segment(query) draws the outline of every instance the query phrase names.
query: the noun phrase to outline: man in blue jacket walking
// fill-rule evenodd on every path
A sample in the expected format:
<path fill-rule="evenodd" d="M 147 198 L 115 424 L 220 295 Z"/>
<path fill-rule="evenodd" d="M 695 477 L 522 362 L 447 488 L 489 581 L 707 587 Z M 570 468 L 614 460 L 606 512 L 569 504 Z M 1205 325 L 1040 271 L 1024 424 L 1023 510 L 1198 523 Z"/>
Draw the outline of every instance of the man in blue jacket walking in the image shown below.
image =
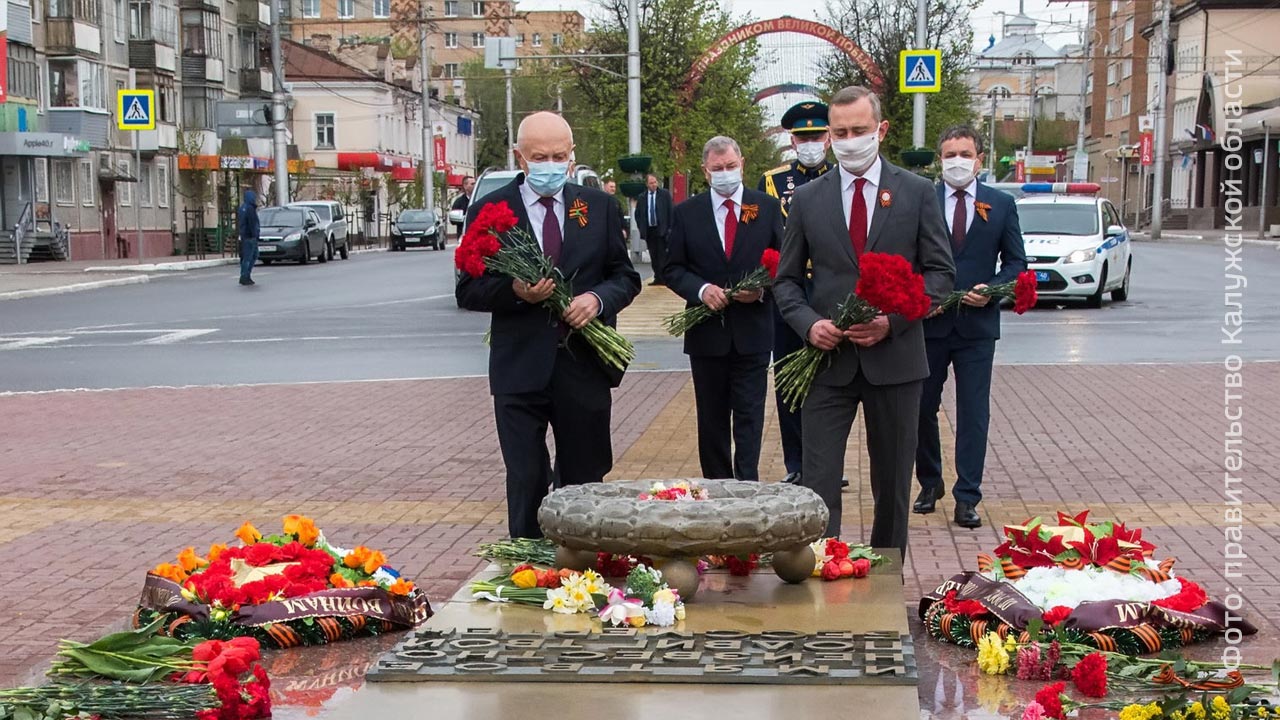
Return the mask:
<path fill-rule="evenodd" d="M 239 285 L 250 286 L 255 284 L 251 277 L 252 269 L 257 262 L 260 227 L 257 209 L 256 192 L 247 189 L 244 193 L 244 200 L 237 212 L 237 223 L 239 231 L 240 245 L 240 272 Z"/>
<path fill-rule="evenodd" d="M 930 375 L 922 390 L 915 469 L 921 490 L 912 508 L 916 514 L 934 513 L 936 502 L 944 496 L 938 414 L 949 365 L 953 368 L 956 382 L 956 472 L 954 523 L 970 530 L 982 526 L 977 507 L 980 501 L 990 418 L 989 401 L 995 344 L 1000 335 L 999 302 L 972 291 L 1014 280 L 1026 267 L 1026 256 L 1015 203 L 1010 195 L 982 184 L 975 179 L 984 157 L 982 136 L 969 126 L 955 126 L 945 131 L 939 142 L 943 182 L 938 187 L 938 199 L 947 223 L 956 270 L 955 289 L 970 290 L 958 307 L 941 314 L 936 311 L 923 322 Z"/>

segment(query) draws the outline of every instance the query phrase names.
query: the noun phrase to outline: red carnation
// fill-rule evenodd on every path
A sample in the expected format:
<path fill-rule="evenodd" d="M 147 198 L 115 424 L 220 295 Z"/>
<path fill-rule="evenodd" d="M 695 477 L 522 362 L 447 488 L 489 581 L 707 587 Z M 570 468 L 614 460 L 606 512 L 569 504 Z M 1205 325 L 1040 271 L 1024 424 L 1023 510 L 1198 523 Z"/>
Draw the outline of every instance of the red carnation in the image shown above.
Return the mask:
<path fill-rule="evenodd" d="M 922 318 L 929 312 L 931 301 L 925 291 L 924 277 L 915 272 L 910 262 L 902 256 L 885 253 L 864 253 L 859 260 L 859 278 L 855 290 L 856 295 L 885 314 L 898 314 L 911 321 Z"/>
<path fill-rule="evenodd" d="M 1097 698 L 1105 697 L 1107 693 L 1107 659 L 1102 653 L 1094 652 L 1083 657 L 1071 671 L 1071 677 L 1074 683 L 1081 693 L 1088 697 Z"/>
<path fill-rule="evenodd" d="M 948 613 L 964 615 L 971 618 L 976 618 L 981 616 L 987 614 L 987 610 L 981 602 L 972 599 L 960 600 L 956 600 L 956 590 L 951 590 L 945 595 L 943 600 L 945 609 Z"/>
<path fill-rule="evenodd" d="M 767 269 L 770 279 L 776 278 L 778 267 L 780 260 L 780 255 L 778 251 L 771 248 L 768 248 L 763 251 L 761 258 L 761 265 Z"/>
<path fill-rule="evenodd" d="M 1180 591 L 1174 595 L 1160 600 L 1152 601 L 1153 605 L 1170 610 L 1187 613 L 1193 612 L 1206 604 L 1208 600 L 1206 592 L 1197 583 L 1178 576 L 1176 579 L 1181 587 Z"/>
<path fill-rule="evenodd" d="M 730 575 L 739 576 L 747 576 L 758 566 L 758 556 L 753 553 L 744 557 L 733 555 L 725 556 L 725 563 Z"/>
<path fill-rule="evenodd" d="M 472 226 L 477 227 L 480 232 L 501 234 L 509 231 L 518 224 L 518 219 L 510 207 L 505 201 L 489 203 L 482 207 L 472 222 Z"/>
<path fill-rule="evenodd" d="M 827 541 L 825 549 L 826 554 L 830 556 L 834 559 L 839 559 L 849 557 L 849 548 L 848 544 L 834 538 L 832 538 Z"/>
<path fill-rule="evenodd" d="M 1042 618 L 1045 623 L 1050 626 L 1057 626 L 1071 615 L 1072 609 L 1065 606 L 1056 606 L 1043 613 Z"/>
<path fill-rule="evenodd" d="M 1016 314 L 1022 314 L 1036 305 L 1037 301 L 1037 283 L 1035 271 L 1024 271 L 1017 276 L 1014 291 L 1014 310 Z"/>
<path fill-rule="evenodd" d="M 1065 688 L 1065 682 L 1059 681 L 1054 683 L 1046 685 L 1036 692 L 1034 700 L 1044 708 L 1046 717 L 1062 720 L 1065 716 L 1061 696 Z"/>

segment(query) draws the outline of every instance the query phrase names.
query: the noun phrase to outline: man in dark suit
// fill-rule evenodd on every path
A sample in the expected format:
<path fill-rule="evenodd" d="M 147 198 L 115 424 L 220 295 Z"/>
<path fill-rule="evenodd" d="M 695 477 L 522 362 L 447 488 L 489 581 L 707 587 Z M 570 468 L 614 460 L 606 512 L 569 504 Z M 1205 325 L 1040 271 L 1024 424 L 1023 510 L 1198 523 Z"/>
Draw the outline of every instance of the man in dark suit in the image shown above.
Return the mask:
<path fill-rule="evenodd" d="M 874 513 L 870 544 L 905 551 L 922 380 L 929 376 L 921 322 L 886 315 L 842 331 L 829 319 L 858 282 L 858 258 L 865 252 L 893 253 L 905 257 L 923 274 L 927 292 L 939 304 L 953 288 L 954 267 L 933 184 L 882 159 L 878 148 L 888 129 L 875 94 L 855 85 L 838 91 L 829 102 L 829 129 L 839 168 L 795 191 L 788 216 L 782 260 L 773 290 L 785 320 L 812 345 L 830 353 L 828 362 L 818 374 L 803 408 L 803 456 L 802 483 L 823 497 L 831 512 L 827 535 L 840 535 L 842 510 L 840 481 L 848 438 L 859 404 L 864 405 Z M 812 262 L 812 293 L 805 297 L 805 269 Z"/>
<path fill-rule="evenodd" d="M 663 269 L 666 265 L 667 237 L 670 231 L 673 205 L 671 193 L 660 187 L 657 175 L 651 174 L 646 176 L 647 191 L 636 199 L 635 216 L 641 239 L 646 241 L 654 274 L 650 284 L 658 286 L 664 285 Z"/>
<path fill-rule="evenodd" d="M 474 190 L 475 184 L 475 179 L 469 176 L 463 178 L 462 185 L 462 193 L 456 197 L 451 207 L 452 211 L 460 211 L 465 215 L 469 207 L 471 196 Z M 453 223 L 456 237 L 461 240 L 463 223 L 458 222 Z"/>
<path fill-rule="evenodd" d="M 736 141 L 719 135 L 704 144 L 702 166 L 711 190 L 688 199 L 675 208 L 664 275 L 668 286 L 692 307 L 704 304 L 721 315 L 691 328 L 684 336 L 684 351 L 689 357 L 695 392 L 699 455 L 704 478 L 758 481 L 769 359 L 773 341 L 772 300 L 763 290 L 743 291 L 728 296 L 725 290 L 758 268 L 765 248 L 780 249 L 782 238 L 782 214 L 778 200 L 742 186 L 743 157 Z"/>
<path fill-rule="evenodd" d="M 640 277 L 631 265 L 621 232 L 621 217 L 615 200 L 599 190 L 566 184 L 573 144 L 571 127 L 558 115 L 543 112 L 532 114 L 521 123 L 515 152 L 523 174 L 470 207 L 469 222 L 488 204 L 505 202 L 519 219 L 519 226 L 533 236 L 565 277 L 573 278 L 574 299 L 561 317 L 552 317 L 542 305 L 555 288 L 550 278 L 531 285 L 489 272 L 477 278 L 461 272 L 455 294 L 460 308 L 491 313 L 490 390 L 494 397 L 496 428 L 506 470 L 509 529 L 511 537 L 542 538 L 536 513 L 553 480 L 545 434 L 549 424 L 554 434 L 559 486 L 600 482 L 613 466 L 610 432 L 611 390 L 621 382 L 622 372 L 605 365 L 581 335 L 570 333 L 597 317 L 610 325 L 640 291 Z"/>
<path fill-rule="evenodd" d="M 930 514 L 944 494 L 938 413 L 949 364 L 954 368 L 956 384 L 956 447 L 955 524 L 967 528 L 979 528 L 982 522 L 976 508 L 981 499 L 980 487 L 984 468 L 990 415 L 989 400 L 995 344 L 1000 335 L 1000 303 L 973 291 L 1014 280 L 1026 267 L 1026 257 L 1014 199 L 1005 193 L 985 186 L 974 178 L 984 159 L 983 137 L 969 126 L 955 126 L 945 131 L 939 140 L 943 182 L 937 189 L 937 197 L 948 226 L 956 269 L 956 288 L 969 290 L 959 307 L 943 313 L 937 312 L 923 322 L 930 373 L 923 386 L 915 467 L 921 489 L 913 508 L 915 513 Z"/>

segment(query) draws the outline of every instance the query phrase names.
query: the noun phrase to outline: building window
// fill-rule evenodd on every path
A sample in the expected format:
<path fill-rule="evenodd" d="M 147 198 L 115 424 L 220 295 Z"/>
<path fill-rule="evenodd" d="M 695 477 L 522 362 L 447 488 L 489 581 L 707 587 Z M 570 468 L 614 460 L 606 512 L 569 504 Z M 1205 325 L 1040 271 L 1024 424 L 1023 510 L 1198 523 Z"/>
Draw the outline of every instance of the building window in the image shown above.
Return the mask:
<path fill-rule="evenodd" d="M 1132 76 L 1133 70 L 1133 59 L 1126 59 L 1122 61 L 1121 78 L 1128 78 Z"/>
<path fill-rule="evenodd" d="M 49 102 L 50 107 L 83 107 L 107 110 L 105 92 L 105 75 L 103 65 L 82 59 L 61 58 L 48 61 L 50 87 Z"/>
<path fill-rule="evenodd" d="M 1124 28 L 1124 36 L 1125 40 L 1131 40 L 1134 36 L 1135 23 L 1134 18 L 1130 17 L 1125 23 Z"/>
<path fill-rule="evenodd" d="M 130 0 L 129 5 L 129 38 L 137 40 L 153 40 L 171 47 L 177 45 L 177 19 L 176 10 L 173 6 L 164 4 L 153 5 L 152 0 Z"/>
<path fill-rule="evenodd" d="M 445 48 L 457 48 L 458 46 L 457 32 L 446 32 L 444 35 L 444 44 Z"/>
<path fill-rule="evenodd" d="M 115 40 L 122 43 L 127 39 L 127 30 L 128 14 L 126 10 L 125 0 L 113 0 L 112 8 L 115 16 L 114 18 Z"/>
<path fill-rule="evenodd" d="M 1113 119 L 1114 115 L 1114 99 L 1108 98 L 1106 102 L 1105 113 L 1105 119 L 1109 120 Z"/>
<path fill-rule="evenodd" d="M 44 158 L 36 158 L 34 163 L 35 171 L 35 201 L 39 203 L 47 203 L 49 199 L 48 174 L 48 159 Z"/>
<path fill-rule="evenodd" d="M 213 129 L 215 125 L 217 101 L 222 99 L 223 93 L 221 89 L 194 85 L 187 85 L 182 88 L 183 110 L 183 124 L 186 129 L 197 130 Z"/>
<path fill-rule="evenodd" d="M 53 165 L 53 182 L 55 202 L 60 205 L 74 205 L 73 169 L 71 160 L 54 160 Z"/>
<path fill-rule="evenodd" d="M 157 159 L 156 170 L 156 187 L 158 188 L 157 201 L 158 206 L 166 209 L 169 205 L 168 193 L 169 183 L 169 170 L 167 158 L 162 157 Z"/>
<path fill-rule="evenodd" d="M 139 202 L 142 207 L 153 207 L 152 167 L 149 163 L 143 162 L 139 168 Z"/>
<path fill-rule="evenodd" d="M 1118 81 L 1118 69 L 1115 63 L 1108 64 L 1107 73 L 1107 79 L 1108 85 L 1115 85 Z"/>
<path fill-rule="evenodd" d="M 560 47 L 563 43 L 563 35 L 558 33 L 552 34 L 552 43 L 553 47 Z"/>
<path fill-rule="evenodd" d="M 471 4 L 473 16 L 481 17 L 485 15 L 486 9 L 486 3 L 482 0 L 473 0 Z"/>
<path fill-rule="evenodd" d="M 237 60 L 237 43 L 235 33 L 229 33 L 226 35 L 225 56 L 227 59 L 227 70 L 233 72 L 238 69 Z"/>
<path fill-rule="evenodd" d="M 480 48 L 485 46 L 485 34 L 482 32 L 473 32 L 471 40 L 473 48 Z"/>
<path fill-rule="evenodd" d="M 200 56 L 217 59 L 222 57 L 221 26 L 222 22 L 220 14 L 216 11 L 184 9 L 181 16 L 183 33 L 183 55 Z M 311 0 L 317 4 L 319 0 Z"/>
<path fill-rule="evenodd" d="M 523 46 L 525 41 L 525 33 L 518 33 L 515 38 L 515 46 L 519 47 Z"/>
<path fill-rule="evenodd" d="M 91 207 L 95 204 L 95 196 L 94 185 L 96 180 L 92 162 L 85 160 L 80 162 L 79 166 L 80 174 L 80 194 L 82 206 Z"/>
<path fill-rule="evenodd" d="M 1119 8 L 1119 0 L 1111 0 L 1110 5 L 1110 14 L 1114 15 L 1118 12 Z"/>
<path fill-rule="evenodd" d="M 239 58 L 240 66 L 244 69 L 258 69 L 261 65 L 259 55 L 259 44 L 257 32 L 253 30 L 249 30 L 242 27 L 239 31 Z"/>
<path fill-rule="evenodd" d="M 116 182 L 116 192 L 119 203 L 118 205 L 127 207 L 132 205 L 133 197 L 133 187 L 135 183 L 131 182 Z M 132 156 L 128 157 L 122 164 L 123 174 L 136 179 L 138 176 L 135 170 Z"/>
<path fill-rule="evenodd" d="M 458 72 L 459 68 L 458 63 L 445 63 L 443 67 L 444 75 L 445 78 L 453 78 L 458 77 Z"/>
<path fill-rule="evenodd" d="M 390 0 L 373 0 L 373 13 L 375 18 L 386 18 L 390 16 Z"/>
<path fill-rule="evenodd" d="M 1128 116 L 1131 111 L 1131 95 L 1126 93 L 1121 98 L 1121 116 Z"/>
<path fill-rule="evenodd" d="M 990 88 L 988 92 L 988 97 L 995 97 L 999 99 L 1008 99 L 1011 95 L 1011 90 L 1007 86 L 1001 85 L 995 85 Z"/>
<path fill-rule="evenodd" d="M 533 33 L 532 38 L 532 47 L 542 47 L 542 42 L 541 33 Z"/>
<path fill-rule="evenodd" d="M 1120 27 L 1113 27 L 1110 32 L 1110 43 L 1109 47 L 1112 52 L 1117 52 L 1120 47 Z"/>
<path fill-rule="evenodd" d="M 332 150 L 335 146 L 335 117 L 333 113 L 317 113 L 315 116 L 316 144 L 314 148 Z"/>
<path fill-rule="evenodd" d="M 454 17 L 458 16 L 459 4 L 459 0 L 445 0 L 444 5 L 444 15 L 447 17 Z"/>
<path fill-rule="evenodd" d="M 34 48 L 16 43 L 10 43 L 7 48 L 9 53 L 7 73 L 8 83 L 8 95 L 35 100 L 39 98 L 39 68 Z"/>
<path fill-rule="evenodd" d="M 301 0 L 301 10 L 303 18 L 318 18 L 320 15 L 320 0 Z"/>
<path fill-rule="evenodd" d="M 1093 74 L 1086 75 L 1086 94 L 1092 94 L 1093 90 Z"/>
<path fill-rule="evenodd" d="M 354 0 L 338 0 L 337 6 L 337 10 L 339 18 L 349 19 L 355 17 L 355 4 Z"/>

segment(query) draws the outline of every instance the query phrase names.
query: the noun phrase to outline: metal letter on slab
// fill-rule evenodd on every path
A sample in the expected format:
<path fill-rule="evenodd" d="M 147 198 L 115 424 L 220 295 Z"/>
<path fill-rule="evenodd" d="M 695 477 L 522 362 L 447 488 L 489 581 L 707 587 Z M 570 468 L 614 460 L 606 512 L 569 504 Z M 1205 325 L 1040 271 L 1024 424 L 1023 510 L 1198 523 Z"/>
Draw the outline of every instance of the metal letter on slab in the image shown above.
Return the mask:
<path fill-rule="evenodd" d="M 892 633 L 855 634 L 844 631 L 805 633 L 775 630 L 758 633 L 725 632 L 689 633 L 632 630 L 538 635 L 529 633 L 508 634 L 491 628 L 451 629 L 424 628 L 409 635 L 371 669 L 367 676 L 374 681 L 613 682 L 914 685 L 918 678 L 911 635 Z"/>

